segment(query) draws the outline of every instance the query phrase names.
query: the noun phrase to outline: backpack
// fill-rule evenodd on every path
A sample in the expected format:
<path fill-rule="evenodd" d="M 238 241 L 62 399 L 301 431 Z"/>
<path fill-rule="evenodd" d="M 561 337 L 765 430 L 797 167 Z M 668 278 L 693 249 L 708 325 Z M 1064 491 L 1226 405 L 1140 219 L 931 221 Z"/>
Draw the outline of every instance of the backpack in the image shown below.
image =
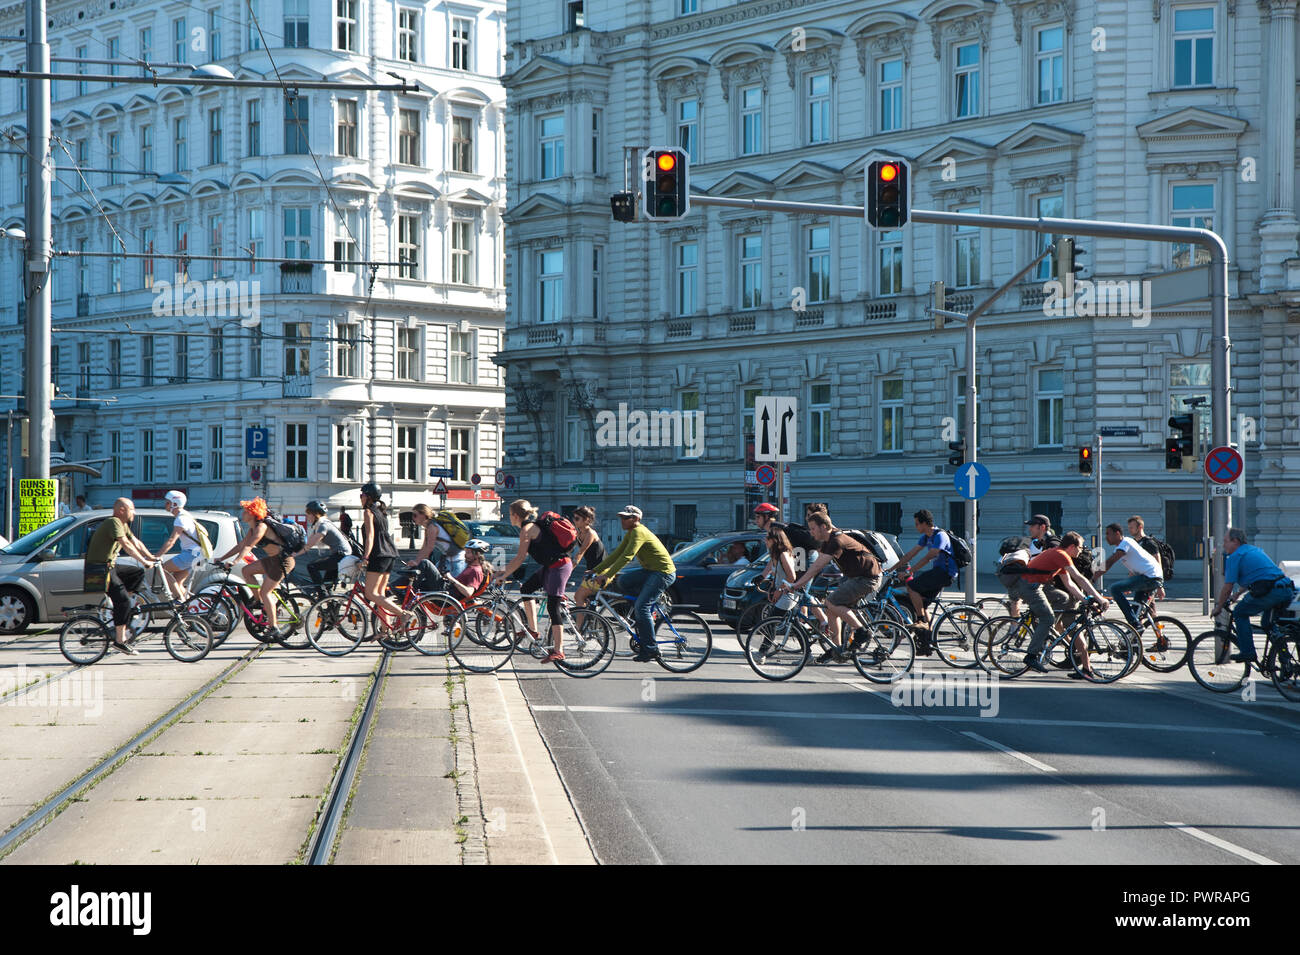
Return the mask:
<path fill-rule="evenodd" d="M 864 545 L 883 566 L 893 563 L 893 557 L 888 554 L 883 546 L 872 535 L 860 530 L 852 529 L 844 529 L 840 531 L 857 542 Z"/>
<path fill-rule="evenodd" d="M 212 556 L 212 548 L 210 540 L 204 527 L 196 519 L 195 524 L 197 533 L 197 537 L 191 537 L 182 527 L 181 534 L 197 543 L 201 556 L 206 560 L 210 560 Z"/>
<path fill-rule="evenodd" d="M 1171 546 L 1166 542 L 1150 536 L 1144 536 L 1139 542 L 1139 546 L 1149 553 L 1158 557 L 1162 572 L 1162 576 L 1165 581 L 1172 579 L 1174 572 L 1175 557 Z"/>
<path fill-rule="evenodd" d="M 473 535 L 470 529 L 454 512 L 447 510 L 440 510 L 434 515 L 434 520 L 446 533 L 457 548 L 463 548 Z"/>
<path fill-rule="evenodd" d="M 263 523 L 274 533 L 279 540 L 284 551 L 288 554 L 296 553 L 304 548 L 306 541 L 306 536 L 303 528 L 296 524 L 290 523 L 269 514 Z"/>
<path fill-rule="evenodd" d="M 943 531 L 949 538 L 952 550 L 952 556 L 956 566 L 959 570 L 969 565 L 973 557 L 968 541 L 950 531 Z"/>
<path fill-rule="evenodd" d="M 364 554 L 364 547 L 353 534 L 349 533 L 344 535 L 346 540 L 350 557 L 362 558 Z"/>
<path fill-rule="evenodd" d="M 545 512 L 540 517 L 537 522 L 542 529 L 550 534 L 560 549 L 567 552 L 574 544 L 577 538 L 574 525 L 558 513 L 552 512 Z"/>

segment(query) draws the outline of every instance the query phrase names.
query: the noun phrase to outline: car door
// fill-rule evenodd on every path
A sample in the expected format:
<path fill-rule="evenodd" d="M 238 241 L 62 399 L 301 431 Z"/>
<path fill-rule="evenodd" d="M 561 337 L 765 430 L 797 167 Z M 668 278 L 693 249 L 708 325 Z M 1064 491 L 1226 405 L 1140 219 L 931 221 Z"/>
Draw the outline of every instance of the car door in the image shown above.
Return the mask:
<path fill-rule="evenodd" d="M 49 556 L 33 564 L 34 578 L 45 602 L 43 619 L 55 619 L 66 616 L 70 609 L 98 603 L 99 595 L 86 593 L 84 589 L 84 559 L 90 539 L 105 518 L 96 518 L 79 522 L 42 552 Z"/>

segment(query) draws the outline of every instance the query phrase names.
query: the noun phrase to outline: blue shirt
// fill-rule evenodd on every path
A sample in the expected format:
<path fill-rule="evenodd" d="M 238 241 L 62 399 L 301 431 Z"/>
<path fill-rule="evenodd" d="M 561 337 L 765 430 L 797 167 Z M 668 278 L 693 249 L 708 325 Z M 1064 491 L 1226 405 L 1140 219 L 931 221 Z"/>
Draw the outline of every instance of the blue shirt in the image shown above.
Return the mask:
<path fill-rule="evenodd" d="M 1244 544 L 1239 546 L 1235 552 L 1225 556 L 1225 581 L 1244 587 L 1261 580 L 1270 580 L 1284 575 L 1275 563 L 1260 549 L 1252 545 Z"/>
<path fill-rule="evenodd" d="M 945 570 L 950 577 L 956 577 L 958 572 L 952 553 L 952 545 L 948 535 L 942 530 L 936 529 L 930 536 L 922 535 L 918 541 L 918 546 L 941 550 L 944 553 L 934 559 L 931 566 Z"/>

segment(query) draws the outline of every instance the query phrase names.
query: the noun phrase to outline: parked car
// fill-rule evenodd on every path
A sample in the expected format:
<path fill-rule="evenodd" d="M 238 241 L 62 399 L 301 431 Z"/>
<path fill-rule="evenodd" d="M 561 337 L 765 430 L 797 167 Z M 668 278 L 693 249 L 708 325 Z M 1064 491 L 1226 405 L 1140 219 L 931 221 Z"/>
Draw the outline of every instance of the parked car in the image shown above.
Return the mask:
<path fill-rule="evenodd" d="M 473 537 L 480 538 L 491 546 L 487 556 L 488 562 L 495 568 L 502 569 L 513 559 L 518 550 L 520 530 L 507 521 L 481 521 L 471 520 L 466 522 Z M 515 579 L 524 579 L 537 568 L 537 563 L 528 556 Z"/>
<path fill-rule="evenodd" d="M 712 536 L 683 547 L 671 555 L 677 570 L 677 580 L 668 588 L 673 603 L 699 607 L 701 613 L 716 613 L 719 608 L 721 593 L 727 579 L 738 567 L 737 563 L 726 563 L 727 554 L 733 543 L 739 542 L 744 546 L 746 563 L 763 555 L 764 532 L 754 530 Z M 620 593 L 630 594 L 639 593 L 648 572 L 635 563 L 619 573 L 614 585 Z"/>
<path fill-rule="evenodd" d="M 112 509 L 98 509 L 64 516 L 21 537 L 0 550 L 0 633 L 19 633 L 38 623 L 63 621 L 71 610 L 98 601 L 98 595 L 87 595 L 83 589 L 84 556 L 91 536 L 103 520 L 112 516 Z M 234 547 L 242 535 L 238 520 L 223 511 L 189 511 L 206 531 L 215 554 L 222 554 Z M 161 508 L 138 508 L 131 530 L 150 551 L 156 551 L 171 533 L 174 517 Z M 196 583 L 195 590 L 222 575 L 214 569 Z M 124 556 L 118 559 L 124 564 L 135 564 L 134 559 Z"/>

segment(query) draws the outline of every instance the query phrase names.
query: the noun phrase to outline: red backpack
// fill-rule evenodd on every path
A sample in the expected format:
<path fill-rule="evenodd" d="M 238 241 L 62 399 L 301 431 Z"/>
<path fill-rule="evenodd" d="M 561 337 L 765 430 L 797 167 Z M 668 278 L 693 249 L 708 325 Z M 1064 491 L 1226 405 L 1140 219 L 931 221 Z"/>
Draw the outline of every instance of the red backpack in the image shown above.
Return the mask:
<path fill-rule="evenodd" d="M 538 523 L 542 530 L 549 533 L 561 551 L 566 552 L 573 546 L 576 540 L 576 529 L 572 523 L 556 512 L 545 512 L 538 518 Z"/>

